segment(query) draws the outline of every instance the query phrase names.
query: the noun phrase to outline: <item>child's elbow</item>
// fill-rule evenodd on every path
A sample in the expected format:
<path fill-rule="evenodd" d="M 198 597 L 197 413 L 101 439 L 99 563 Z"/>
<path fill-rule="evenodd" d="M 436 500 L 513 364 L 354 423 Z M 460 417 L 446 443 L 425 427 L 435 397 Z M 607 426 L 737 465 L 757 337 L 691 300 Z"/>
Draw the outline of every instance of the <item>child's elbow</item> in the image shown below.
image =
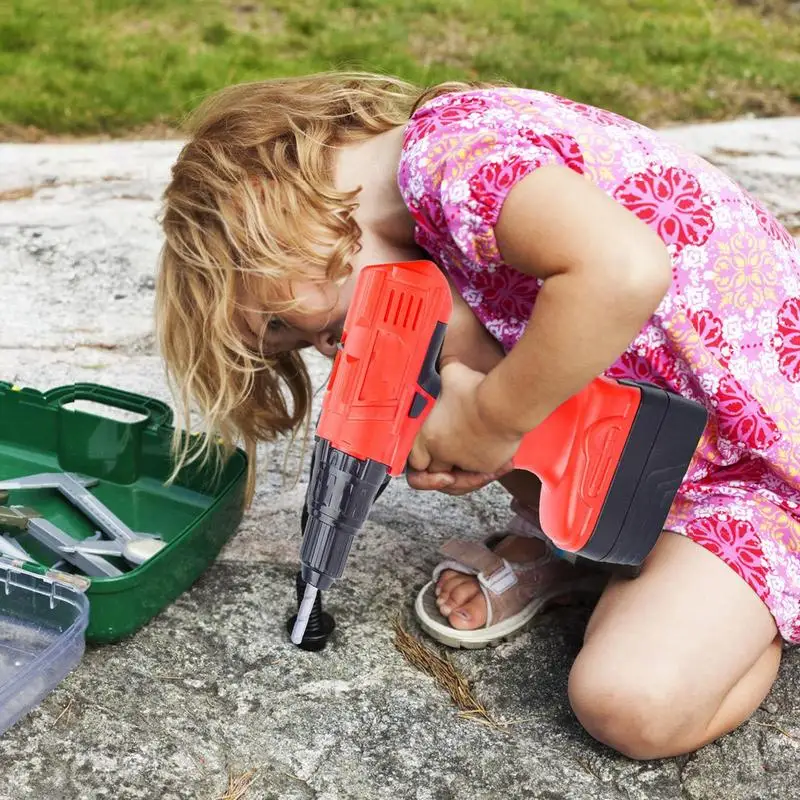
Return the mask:
<path fill-rule="evenodd" d="M 656 241 L 649 240 L 646 245 L 629 252 L 623 275 L 618 284 L 618 289 L 625 295 L 626 299 L 654 311 L 670 288 L 672 281 L 673 267 L 670 254 L 660 237 L 655 237 Z"/>

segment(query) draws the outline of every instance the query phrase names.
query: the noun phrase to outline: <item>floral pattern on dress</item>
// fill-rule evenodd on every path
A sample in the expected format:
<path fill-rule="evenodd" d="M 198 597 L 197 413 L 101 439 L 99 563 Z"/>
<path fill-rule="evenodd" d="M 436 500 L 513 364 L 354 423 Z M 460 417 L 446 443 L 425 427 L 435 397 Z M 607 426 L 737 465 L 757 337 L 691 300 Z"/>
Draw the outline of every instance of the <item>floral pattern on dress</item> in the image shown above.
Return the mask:
<path fill-rule="evenodd" d="M 689 173 L 679 168 L 670 167 L 665 170 L 653 168 L 629 177 L 622 183 L 614 194 L 614 198 L 655 229 L 665 243 L 673 245 L 675 254 L 688 245 L 700 246 L 706 242 L 714 229 L 714 220 L 711 211 L 703 201 L 701 188 L 697 180 Z"/>
<path fill-rule="evenodd" d="M 779 367 L 782 374 L 792 383 L 800 383 L 800 298 L 788 298 L 782 305 L 777 316 L 778 322 L 776 348 L 779 360 Z"/>
<path fill-rule="evenodd" d="M 730 345 L 724 338 L 724 327 L 721 319 L 708 309 L 701 309 L 697 311 L 689 311 L 687 315 L 693 326 L 700 336 L 704 344 L 715 356 L 723 366 L 727 366 L 732 354 L 732 349 Z"/>
<path fill-rule="evenodd" d="M 768 596 L 767 574 L 759 537 L 756 531 L 749 522 L 730 518 L 727 514 L 720 513 L 715 516 L 697 519 L 687 526 L 687 534 L 695 541 L 701 544 L 724 561 L 757 590 L 760 598 Z"/>
<path fill-rule="evenodd" d="M 506 197 L 518 183 L 543 166 L 557 165 L 575 170 L 638 217 L 663 239 L 672 260 L 673 283 L 653 316 L 607 372 L 609 376 L 651 383 L 703 403 L 710 419 L 670 511 L 665 527 L 691 538 L 730 566 L 768 605 L 785 640 L 800 643 L 800 248 L 789 233 L 766 207 L 717 168 L 646 127 L 607 111 L 541 91 L 496 87 L 442 95 L 416 109 L 406 129 L 398 176 L 400 191 L 417 224 L 416 240 L 447 273 L 485 328 L 508 352 L 524 333 L 542 283 L 504 264 L 493 231 Z M 581 209 L 575 210 L 578 231 Z"/>

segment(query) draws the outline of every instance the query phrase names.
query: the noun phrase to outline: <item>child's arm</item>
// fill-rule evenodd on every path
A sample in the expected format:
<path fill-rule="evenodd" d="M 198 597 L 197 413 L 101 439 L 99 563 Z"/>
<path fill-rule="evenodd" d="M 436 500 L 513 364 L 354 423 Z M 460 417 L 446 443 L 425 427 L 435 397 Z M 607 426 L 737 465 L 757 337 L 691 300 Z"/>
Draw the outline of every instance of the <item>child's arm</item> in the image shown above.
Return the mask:
<path fill-rule="evenodd" d="M 671 283 L 671 261 L 666 247 L 654 230 L 587 180 L 566 167 L 548 165 L 527 176 L 509 192 L 494 229 L 502 260 L 520 271 L 544 280 L 526 331 L 508 355 L 488 375 L 479 388 L 479 408 L 490 424 L 508 432 L 525 433 L 543 421 L 552 411 L 614 363 L 652 315 Z"/>
<path fill-rule="evenodd" d="M 508 194 L 494 229 L 502 261 L 522 272 L 543 280 L 527 329 L 512 350 L 485 377 L 456 362 L 442 367 L 442 394 L 422 428 L 409 458 L 409 466 L 418 472 L 445 473 L 455 466 L 475 472 L 494 473 L 506 471 L 523 435 L 610 366 L 647 322 L 671 283 L 671 261 L 665 244 L 647 225 L 584 178 L 565 167 L 547 165 L 526 176 Z M 419 480 L 416 488 L 431 488 Z"/>

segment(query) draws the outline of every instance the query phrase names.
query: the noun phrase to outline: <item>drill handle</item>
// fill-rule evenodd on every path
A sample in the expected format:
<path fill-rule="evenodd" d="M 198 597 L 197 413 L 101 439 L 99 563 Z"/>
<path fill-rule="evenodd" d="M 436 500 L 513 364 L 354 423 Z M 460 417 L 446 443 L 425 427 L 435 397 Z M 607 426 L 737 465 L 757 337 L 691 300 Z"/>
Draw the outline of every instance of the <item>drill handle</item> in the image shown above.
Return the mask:
<path fill-rule="evenodd" d="M 574 552 L 581 548 L 591 534 L 608 492 L 639 406 L 640 392 L 638 387 L 601 376 L 565 402 L 524 438 L 512 461 L 514 468 L 535 473 L 543 483 L 539 513 L 543 531 L 558 547 Z"/>

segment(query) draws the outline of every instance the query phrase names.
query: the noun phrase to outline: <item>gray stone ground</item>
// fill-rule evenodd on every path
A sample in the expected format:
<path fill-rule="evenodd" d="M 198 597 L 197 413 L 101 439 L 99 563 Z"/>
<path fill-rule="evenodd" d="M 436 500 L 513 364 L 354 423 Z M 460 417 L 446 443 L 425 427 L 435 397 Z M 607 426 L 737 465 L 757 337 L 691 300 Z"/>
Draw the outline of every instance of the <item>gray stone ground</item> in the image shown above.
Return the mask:
<path fill-rule="evenodd" d="M 572 719 L 565 695 L 568 669 L 578 647 L 587 612 L 575 609 L 546 614 L 532 632 L 495 650 L 454 656 L 495 716 L 512 723 L 502 732 L 459 719 L 447 697 L 393 649 L 389 620 L 406 608 L 435 561 L 436 545 L 454 533 L 481 534 L 502 524 L 507 506 L 500 492 L 488 490 L 464 500 L 411 492 L 397 481 L 378 505 L 351 558 L 345 580 L 325 597 L 339 624 L 335 640 L 324 654 L 301 653 L 288 645 L 283 624 L 294 603 L 292 581 L 297 566 L 299 512 L 306 484 L 291 481 L 301 456 L 280 446 L 261 450 L 259 495 L 237 534 L 216 563 L 193 588 L 136 635 L 120 644 L 89 648 L 83 662 L 42 705 L 0 739 L 1 800 L 184 799 L 210 800 L 222 795 L 228 771 L 259 770 L 247 798 L 342 800 L 346 798 L 437 800 L 498 797 L 561 800 L 747 800 L 799 797 L 800 655 L 788 652 L 775 688 L 754 719 L 736 733 L 690 757 L 654 763 L 634 763 L 595 744 Z M 89 145 L 0 145 L 0 273 L 5 291 L 0 326 L 0 378 L 43 389 L 77 381 L 94 381 L 168 399 L 152 333 L 153 278 L 159 241 L 155 219 L 159 196 L 178 145 L 172 141 Z M 800 225 L 800 118 L 671 129 L 668 134 L 722 165 L 775 208 L 791 228 Z M 324 363 L 311 359 L 316 378 L 324 376 Z"/>

